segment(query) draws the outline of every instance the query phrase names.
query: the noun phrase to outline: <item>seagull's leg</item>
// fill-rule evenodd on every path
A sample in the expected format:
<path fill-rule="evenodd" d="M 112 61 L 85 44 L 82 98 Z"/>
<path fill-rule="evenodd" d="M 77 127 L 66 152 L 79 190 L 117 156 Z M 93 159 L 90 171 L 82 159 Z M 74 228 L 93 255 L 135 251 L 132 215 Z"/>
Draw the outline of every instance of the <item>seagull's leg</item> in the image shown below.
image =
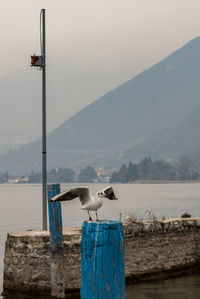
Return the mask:
<path fill-rule="evenodd" d="M 97 211 L 96 212 L 96 221 L 99 221 Z"/>
<path fill-rule="evenodd" d="M 91 214 L 90 216 L 89 210 L 87 210 L 89 217 L 89 221 L 92 221 Z"/>

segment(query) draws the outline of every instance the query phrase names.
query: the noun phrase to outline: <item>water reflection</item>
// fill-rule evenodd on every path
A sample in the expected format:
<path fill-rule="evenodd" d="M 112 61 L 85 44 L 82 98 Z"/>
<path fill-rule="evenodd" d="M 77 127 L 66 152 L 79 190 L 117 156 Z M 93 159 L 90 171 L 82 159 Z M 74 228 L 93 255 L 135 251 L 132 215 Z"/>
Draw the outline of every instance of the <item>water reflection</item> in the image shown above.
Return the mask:
<path fill-rule="evenodd" d="M 199 268 L 193 269 L 193 273 L 191 273 L 186 276 L 170 279 L 154 282 L 150 282 L 136 283 L 132 285 L 127 286 L 126 291 L 126 299 L 136 299 L 134 298 L 141 299 L 200 299 L 200 266 Z"/>
<path fill-rule="evenodd" d="M 161 281 L 147 282 L 135 283 L 131 285 L 126 286 L 126 299 L 200 299 L 200 268 L 196 268 L 191 271 L 194 272 L 181 277 L 162 280 Z M 70 298 L 76 299 L 80 299 L 80 296 L 75 294 Z M 16 297 L 5 297 L 2 299 L 19 299 Z M 42 298 L 37 297 L 39 299 L 49 299 L 52 297 L 40 297 Z M 35 297 L 27 297 L 30 299 L 34 299 Z"/>

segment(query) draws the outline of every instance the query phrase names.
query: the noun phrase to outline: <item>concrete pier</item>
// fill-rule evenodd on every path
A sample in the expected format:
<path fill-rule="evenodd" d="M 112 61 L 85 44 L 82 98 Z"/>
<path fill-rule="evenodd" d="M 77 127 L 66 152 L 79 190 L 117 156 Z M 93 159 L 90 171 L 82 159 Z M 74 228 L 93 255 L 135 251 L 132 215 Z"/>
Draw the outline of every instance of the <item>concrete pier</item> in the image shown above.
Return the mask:
<path fill-rule="evenodd" d="M 174 272 L 181 271 L 200 263 L 200 219 L 192 219 L 171 219 L 160 221 L 155 221 L 128 223 L 123 225 L 125 240 L 125 263 L 126 281 L 130 281 L 162 277 Z M 28 295 L 37 296 L 49 296 L 51 291 L 50 280 L 50 258 L 51 256 L 49 238 L 49 233 L 45 231 L 27 231 L 16 233 L 8 233 L 6 243 L 4 263 L 4 278 L 3 287 L 5 296 L 15 294 L 19 299 L 22 294 L 28 299 Z M 66 271 L 64 273 L 66 298 L 70 296 L 75 299 L 80 297 L 79 293 L 81 285 L 81 227 L 68 227 L 63 229 L 64 257 L 64 262 Z"/>

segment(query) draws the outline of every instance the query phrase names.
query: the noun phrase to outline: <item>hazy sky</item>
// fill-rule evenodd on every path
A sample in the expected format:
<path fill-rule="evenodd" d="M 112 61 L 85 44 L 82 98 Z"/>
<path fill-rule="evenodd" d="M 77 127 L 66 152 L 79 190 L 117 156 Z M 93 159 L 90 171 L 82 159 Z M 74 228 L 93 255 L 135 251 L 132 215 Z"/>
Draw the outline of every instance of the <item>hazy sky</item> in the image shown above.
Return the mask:
<path fill-rule="evenodd" d="M 160 60 L 200 34 L 200 0 L 64 0 L 54 1 L 50 0 L 44 1 L 40 0 L 0 0 L 0 35 L 1 39 L 0 98 L 1 103 L 0 122 L 0 145 L 6 142 L 16 142 L 22 140 L 39 136 L 41 124 L 40 93 L 40 73 L 30 67 L 30 55 L 34 53 L 40 54 L 39 35 L 39 15 L 41 7 L 46 9 L 47 31 L 47 80 L 48 93 L 47 126 L 49 131 L 56 127 L 70 116 L 108 91 L 124 82 Z M 15 88 L 11 89 L 16 78 L 22 82 Z M 24 89 L 30 96 L 28 100 L 22 91 Z"/>

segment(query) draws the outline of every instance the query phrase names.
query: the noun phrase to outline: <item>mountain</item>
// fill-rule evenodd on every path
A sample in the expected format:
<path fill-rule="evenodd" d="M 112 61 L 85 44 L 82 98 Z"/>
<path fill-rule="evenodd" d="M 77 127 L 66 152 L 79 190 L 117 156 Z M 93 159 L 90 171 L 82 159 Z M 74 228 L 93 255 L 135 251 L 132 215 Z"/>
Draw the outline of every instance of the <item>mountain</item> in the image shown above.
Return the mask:
<path fill-rule="evenodd" d="M 200 105 L 197 105 L 193 112 L 183 119 L 180 122 L 177 126 L 167 129 L 161 133 L 144 141 L 137 145 L 131 147 L 124 152 L 120 159 L 119 164 L 127 163 L 132 160 L 135 159 L 139 160 L 146 156 L 150 155 L 153 159 L 174 158 L 179 157 L 183 155 L 187 155 L 193 158 L 198 166 L 200 166 L 200 109 Z"/>
<path fill-rule="evenodd" d="M 134 161 L 154 146 L 156 157 L 157 144 L 152 143 L 155 138 L 159 138 L 161 145 L 164 144 L 168 137 L 170 127 L 173 133 L 177 130 L 178 135 L 186 133 L 179 131 L 184 128 L 181 124 L 187 119 L 193 119 L 192 115 L 200 104 L 200 87 L 199 83 L 200 73 L 200 36 L 187 44 L 154 66 L 113 90 L 103 96 L 77 113 L 48 135 L 48 167 L 72 167 L 77 168 L 83 167 L 89 164 L 93 166 L 101 165 L 112 166 L 118 165 L 129 157 Z M 40 169 L 41 161 L 40 162 L 41 141 L 35 141 L 18 149 L 10 151 L 5 155 L 0 157 L 0 169 L 4 170 L 24 172 L 32 169 L 36 170 Z M 166 146 L 161 146 L 160 155 L 163 157 L 168 155 L 165 150 Z M 174 142 L 175 137 L 171 136 L 167 144 L 168 148 L 171 148 L 169 142 Z M 175 142 L 173 155 L 179 154 L 176 143 Z M 185 144 L 187 144 L 187 151 L 193 150 L 185 138 Z M 171 155 L 172 151 L 167 152 Z"/>
<path fill-rule="evenodd" d="M 30 57 L 24 57 L 24 66 L 3 76 L 0 72 L 0 99 L 1 103 L 0 116 L 0 154 L 11 148 L 13 148 L 40 138 L 41 134 L 41 71 L 28 65 Z M 115 86 L 116 82 L 121 82 L 119 78 L 124 76 L 115 74 L 111 79 L 109 74 L 102 72 L 102 68 L 99 72 L 94 68 L 89 70 L 84 65 L 71 61 L 68 55 L 64 57 L 58 55 L 57 57 L 49 55 L 47 66 L 47 131 L 51 131 L 86 105 L 92 102 L 92 99 L 98 98 L 102 93 L 110 90 L 111 86 Z"/>

